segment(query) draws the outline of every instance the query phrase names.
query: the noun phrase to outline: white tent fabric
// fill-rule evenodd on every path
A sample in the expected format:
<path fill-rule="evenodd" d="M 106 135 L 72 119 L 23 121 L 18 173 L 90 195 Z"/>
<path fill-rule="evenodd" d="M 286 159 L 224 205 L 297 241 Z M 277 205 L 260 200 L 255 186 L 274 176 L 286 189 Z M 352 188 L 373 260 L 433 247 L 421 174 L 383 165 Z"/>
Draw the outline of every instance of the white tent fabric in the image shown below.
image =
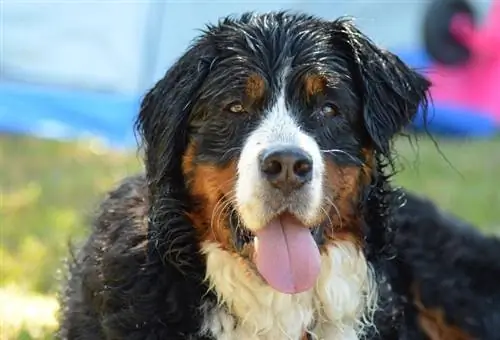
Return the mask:
<path fill-rule="evenodd" d="M 249 10 L 265 11 L 283 9 L 302 10 L 328 18 L 334 18 L 340 15 L 350 15 L 355 17 L 360 25 L 369 35 L 382 44 L 392 47 L 417 44 L 421 13 L 427 1 L 403 0 L 397 1 L 361 0 L 327 1 L 191 1 L 147 1 L 143 0 L 131 1 L 28 1 L 4 0 L 2 11 L 4 38 L 2 50 L 2 77 L 30 82 L 55 84 L 64 86 L 131 93 L 141 91 L 155 79 L 159 77 L 173 60 L 184 50 L 191 39 L 197 34 L 196 30 L 208 22 L 214 22 L 222 16 Z"/>

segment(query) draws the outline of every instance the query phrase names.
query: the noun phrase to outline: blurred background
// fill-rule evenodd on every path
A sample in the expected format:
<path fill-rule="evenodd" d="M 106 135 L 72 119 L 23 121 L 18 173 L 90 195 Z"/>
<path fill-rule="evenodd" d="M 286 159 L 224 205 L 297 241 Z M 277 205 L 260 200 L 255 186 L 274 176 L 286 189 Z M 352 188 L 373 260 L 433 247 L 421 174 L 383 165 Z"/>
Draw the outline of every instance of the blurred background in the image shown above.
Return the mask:
<path fill-rule="evenodd" d="M 332 19 L 345 14 L 354 17 L 359 27 L 375 41 L 398 54 L 411 65 L 432 77 L 445 73 L 449 76 L 437 86 L 428 127 L 439 147 L 422 131 L 423 121 L 419 115 L 409 130 L 419 136 L 419 142 L 413 145 L 403 138 L 396 141 L 400 171 L 395 180 L 398 184 L 433 198 L 444 208 L 473 223 L 486 233 L 500 232 L 500 103 L 497 98 L 500 85 L 500 38 L 490 37 L 500 19 L 500 0 L 475 1 L 465 10 L 452 1 L 445 7 L 429 10 L 437 1 L 411 0 L 280 1 L 187 1 L 181 0 L 87 1 L 0 0 L 0 327 L 0 339 L 52 339 L 51 331 L 56 327 L 57 295 L 60 290 L 64 257 L 68 255 L 68 241 L 78 242 L 87 234 L 92 213 L 104 193 L 125 176 L 141 171 L 132 124 L 142 96 L 184 50 L 205 23 L 216 21 L 219 17 L 251 10 L 264 11 L 282 9 L 300 10 Z M 449 41 L 451 17 L 459 8 L 470 16 L 474 31 L 465 38 Z M 486 46 L 491 45 L 495 56 L 481 59 Z M 470 72 L 483 82 L 475 87 L 468 81 Z M 467 49 L 466 57 L 455 51 L 456 45 Z M 496 95 L 491 91 L 496 81 Z M 481 42 L 490 38 L 493 43 Z"/>

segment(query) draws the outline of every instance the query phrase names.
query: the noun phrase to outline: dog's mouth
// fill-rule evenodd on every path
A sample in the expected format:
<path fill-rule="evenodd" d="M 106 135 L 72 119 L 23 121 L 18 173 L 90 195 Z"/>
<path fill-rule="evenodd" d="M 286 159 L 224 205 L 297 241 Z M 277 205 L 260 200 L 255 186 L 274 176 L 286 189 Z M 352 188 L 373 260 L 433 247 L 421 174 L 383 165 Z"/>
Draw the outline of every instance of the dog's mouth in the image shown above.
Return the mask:
<path fill-rule="evenodd" d="M 246 257 L 259 275 L 273 288 L 278 291 L 289 294 L 298 293 L 308 290 L 314 286 L 320 271 L 320 256 L 319 247 L 323 242 L 323 223 L 313 228 L 307 228 L 291 213 L 285 212 L 275 217 L 261 229 L 254 233 L 243 226 L 237 212 L 233 210 L 230 220 L 234 243 L 237 251 Z M 248 249 L 253 250 L 248 253 Z"/>
<path fill-rule="evenodd" d="M 243 226 L 236 209 L 232 209 L 229 218 L 229 224 L 231 229 L 233 242 L 235 247 L 237 251 L 241 251 L 248 245 L 254 242 L 255 235 L 252 231 L 248 229 Z M 325 221 L 309 229 L 312 236 L 318 246 L 322 246 L 325 241 L 323 232 L 327 222 Z"/>

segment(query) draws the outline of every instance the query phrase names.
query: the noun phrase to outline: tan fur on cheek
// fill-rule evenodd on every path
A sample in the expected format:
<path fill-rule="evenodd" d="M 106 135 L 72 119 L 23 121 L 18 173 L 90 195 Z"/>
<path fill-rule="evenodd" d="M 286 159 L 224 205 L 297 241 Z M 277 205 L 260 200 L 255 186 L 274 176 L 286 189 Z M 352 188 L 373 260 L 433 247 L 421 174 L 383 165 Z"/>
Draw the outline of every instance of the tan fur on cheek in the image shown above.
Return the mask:
<path fill-rule="evenodd" d="M 325 192 L 330 193 L 331 206 L 326 209 L 329 211 L 329 220 L 331 224 L 330 228 L 325 228 L 325 237 L 328 243 L 337 240 L 346 240 L 354 243 L 361 247 L 363 238 L 358 206 L 359 199 L 362 188 L 367 184 L 367 174 L 372 170 L 353 166 L 341 167 L 329 160 L 326 160 L 326 177 L 325 182 L 326 188 Z"/>
<path fill-rule="evenodd" d="M 376 166 L 376 162 L 374 153 L 372 149 L 364 148 L 362 151 L 363 156 L 364 160 L 363 161 L 361 177 L 361 181 L 364 186 L 368 185 L 371 183 L 373 170 L 374 170 Z"/>
<path fill-rule="evenodd" d="M 230 229 L 227 223 L 230 205 L 231 195 L 235 184 L 237 169 L 236 162 L 231 161 L 228 165 L 222 168 L 214 165 L 197 164 L 194 160 L 196 151 L 196 145 L 191 143 L 188 147 L 183 159 L 182 165 L 184 174 L 188 181 L 188 190 L 196 202 L 196 208 L 188 213 L 188 217 L 192 220 L 193 224 L 197 229 L 200 241 L 215 241 L 220 244 L 223 249 L 232 249 L 231 234 Z"/>

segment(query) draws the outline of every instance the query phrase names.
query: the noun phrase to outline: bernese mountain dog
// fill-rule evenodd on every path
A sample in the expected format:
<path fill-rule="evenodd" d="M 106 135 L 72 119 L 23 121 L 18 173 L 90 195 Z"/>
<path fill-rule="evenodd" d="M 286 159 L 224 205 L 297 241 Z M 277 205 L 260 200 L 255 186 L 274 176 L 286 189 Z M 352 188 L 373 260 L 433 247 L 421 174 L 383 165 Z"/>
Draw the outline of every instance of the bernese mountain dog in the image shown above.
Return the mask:
<path fill-rule="evenodd" d="M 403 284 L 395 258 L 395 221 L 404 196 L 391 187 L 392 139 L 414 116 L 420 104 L 425 110 L 428 81 L 403 63 L 396 55 L 378 47 L 345 18 L 329 21 L 300 13 L 274 12 L 262 14 L 249 13 L 224 19 L 208 27 L 143 98 L 137 122 L 145 156 L 145 174 L 126 179 L 102 202 L 90 236 L 71 265 L 63 302 L 60 337 L 64 339 L 121 339 L 134 340 L 201 339 L 235 340 L 268 339 L 405 339 L 419 314 L 415 312 L 413 320 L 405 321 L 414 303 L 408 299 L 408 284 Z M 424 277 L 418 289 L 427 285 Z M 408 256 L 424 256 L 416 252 Z"/>

